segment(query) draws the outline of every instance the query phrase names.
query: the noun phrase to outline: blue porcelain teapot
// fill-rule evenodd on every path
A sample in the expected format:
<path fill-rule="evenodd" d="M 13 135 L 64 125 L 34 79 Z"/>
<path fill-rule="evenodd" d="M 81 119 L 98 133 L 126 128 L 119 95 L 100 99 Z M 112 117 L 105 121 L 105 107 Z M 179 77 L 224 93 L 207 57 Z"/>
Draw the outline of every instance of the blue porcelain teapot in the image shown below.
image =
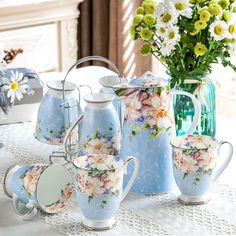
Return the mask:
<path fill-rule="evenodd" d="M 195 115 L 188 133 L 192 133 L 195 129 L 198 123 L 200 116 L 200 106 L 196 98 L 192 95 L 183 91 L 171 91 L 171 90 L 167 81 L 161 78 L 156 78 L 151 72 L 147 72 L 146 74 L 127 83 L 120 84 L 113 87 L 116 94 L 121 100 L 125 108 L 123 125 L 120 157 L 123 158 L 130 155 L 136 156 L 140 162 L 140 169 L 136 180 L 131 190 L 134 192 L 149 194 L 167 192 L 175 187 L 174 177 L 173 176 L 171 152 L 170 140 L 170 136 L 174 135 L 173 128 L 175 127 L 174 123 L 173 108 L 173 95 L 183 95 L 191 98 L 195 108 Z M 128 169 L 128 174 L 127 179 L 129 179 L 132 172 L 132 167 Z"/>

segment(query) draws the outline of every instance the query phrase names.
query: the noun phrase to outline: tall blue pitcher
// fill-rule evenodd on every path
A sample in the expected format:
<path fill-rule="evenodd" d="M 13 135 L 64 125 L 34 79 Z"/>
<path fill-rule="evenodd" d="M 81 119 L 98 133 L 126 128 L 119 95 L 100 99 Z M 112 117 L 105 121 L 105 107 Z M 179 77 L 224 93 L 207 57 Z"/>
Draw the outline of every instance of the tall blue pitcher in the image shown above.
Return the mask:
<path fill-rule="evenodd" d="M 167 81 L 161 78 L 157 78 L 150 73 L 148 73 L 139 78 L 131 80 L 130 82 L 117 85 L 114 89 L 116 94 L 121 100 L 125 108 L 124 120 L 122 132 L 121 150 L 120 157 L 123 158 L 130 155 L 136 156 L 140 162 L 140 169 L 136 180 L 131 190 L 130 191 L 148 194 L 168 192 L 170 190 L 174 188 L 175 184 L 173 175 L 170 142 L 170 136 L 173 132 L 174 125 L 173 106 L 173 95 L 184 95 L 189 97 L 192 99 L 195 109 L 195 115 L 188 133 L 191 133 L 196 128 L 200 115 L 200 108 L 199 104 L 194 96 L 186 92 L 180 91 L 171 91 Z M 132 167 L 129 168 L 127 180 L 129 179 L 132 172 Z"/>

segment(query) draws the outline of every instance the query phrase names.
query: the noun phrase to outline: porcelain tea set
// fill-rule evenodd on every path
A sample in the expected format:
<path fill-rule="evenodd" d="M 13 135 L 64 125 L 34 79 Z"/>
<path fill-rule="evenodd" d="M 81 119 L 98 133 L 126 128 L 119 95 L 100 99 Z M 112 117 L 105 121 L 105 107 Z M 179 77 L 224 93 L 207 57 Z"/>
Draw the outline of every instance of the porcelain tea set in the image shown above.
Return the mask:
<path fill-rule="evenodd" d="M 64 165 L 56 164 L 47 165 L 39 164 L 24 166 L 12 166 L 6 172 L 4 180 L 4 188 L 7 195 L 13 198 L 13 204 L 15 211 L 25 219 L 30 219 L 40 209 L 48 213 L 56 213 L 63 209 L 72 195 L 74 185 L 77 200 L 84 217 L 82 224 L 89 229 L 102 230 L 114 227 L 116 223 L 115 216 L 121 202 L 129 191 L 145 194 L 158 194 L 173 191 L 177 186 L 181 193 L 179 200 L 186 204 L 199 204 L 207 202 L 210 198 L 210 188 L 214 180 L 221 174 L 228 164 L 233 154 L 233 146 L 228 142 L 223 141 L 219 142 L 212 137 L 192 134 L 198 124 L 201 112 L 201 108 L 195 96 L 183 91 L 172 91 L 165 79 L 157 77 L 150 72 L 129 81 L 123 78 L 114 64 L 104 57 L 93 56 L 80 59 L 77 63 L 70 68 L 63 81 L 49 81 L 48 90 L 43 99 L 40 106 L 36 128 L 35 137 L 42 142 L 59 145 L 63 144 L 66 154 L 75 157 L 73 164 L 73 176 Z M 92 93 L 84 96 L 86 106 L 82 113 L 80 106 L 80 88 L 74 84 L 65 80 L 70 71 L 81 63 L 90 60 L 98 60 L 108 63 L 118 75 L 100 78 L 99 82 L 103 86 L 100 93 Z M 174 96 L 186 96 L 191 98 L 195 108 L 195 115 L 187 134 L 183 136 L 176 137 L 174 127 L 173 104 Z M 225 144 L 229 146 L 228 156 L 223 159 L 220 154 L 221 147 Z M 23 211 L 19 208 L 22 203 L 26 206 Z"/>

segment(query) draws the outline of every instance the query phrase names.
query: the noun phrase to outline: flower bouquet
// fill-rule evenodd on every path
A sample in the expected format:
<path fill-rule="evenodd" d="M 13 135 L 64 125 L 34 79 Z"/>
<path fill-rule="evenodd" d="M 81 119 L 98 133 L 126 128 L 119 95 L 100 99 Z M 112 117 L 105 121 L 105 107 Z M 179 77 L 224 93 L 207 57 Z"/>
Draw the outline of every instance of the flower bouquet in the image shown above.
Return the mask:
<path fill-rule="evenodd" d="M 175 88 L 184 90 L 193 94 L 197 97 L 202 107 L 202 112 L 201 123 L 195 133 L 207 134 L 213 136 L 215 135 L 215 88 L 213 82 L 208 77 L 212 70 L 213 63 L 220 63 L 224 66 L 229 66 L 236 72 L 236 66 L 230 62 L 230 52 L 236 48 L 236 8 L 234 0 L 166 0 L 157 2 L 152 0 L 145 0 L 135 13 L 130 30 L 131 37 L 135 40 L 141 38 L 144 42 L 140 49 L 140 53 L 145 56 L 151 54 L 155 56 L 166 68 L 169 75 L 171 88 Z M 193 115 L 193 106 L 190 100 L 180 96 L 175 98 L 175 115 L 177 134 L 184 134 Z"/>

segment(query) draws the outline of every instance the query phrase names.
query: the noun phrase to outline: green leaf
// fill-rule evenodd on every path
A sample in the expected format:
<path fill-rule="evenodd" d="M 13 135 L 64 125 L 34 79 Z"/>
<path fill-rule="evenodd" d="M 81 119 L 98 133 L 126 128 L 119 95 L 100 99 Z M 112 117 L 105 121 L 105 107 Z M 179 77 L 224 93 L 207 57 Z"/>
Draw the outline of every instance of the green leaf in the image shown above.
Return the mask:
<path fill-rule="evenodd" d="M 146 122 L 144 126 L 145 129 L 150 129 L 151 128 L 150 124 Z"/>
<path fill-rule="evenodd" d="M 135 136 L 136 136 L 136 133 L 133 129 L 132 131 L 132 135 Z"/>
<path fill-rule="evenodd" d="M 88 203 L 90 203 L 90 202 L 93 198 L 93 196 L 89 196 L 88 199 Z"/>
<path fill-rule="evenodd" d="M 136 124 L 135 126 L 135 130 L 138 132 L 142 131 L 141 130 L 141 127 L 140 126 Z"/>
<path fill-rule="evenodd" d="M 183 178 L 184 180 L 188 175 L 188 173 L 184 173 Z"/>

